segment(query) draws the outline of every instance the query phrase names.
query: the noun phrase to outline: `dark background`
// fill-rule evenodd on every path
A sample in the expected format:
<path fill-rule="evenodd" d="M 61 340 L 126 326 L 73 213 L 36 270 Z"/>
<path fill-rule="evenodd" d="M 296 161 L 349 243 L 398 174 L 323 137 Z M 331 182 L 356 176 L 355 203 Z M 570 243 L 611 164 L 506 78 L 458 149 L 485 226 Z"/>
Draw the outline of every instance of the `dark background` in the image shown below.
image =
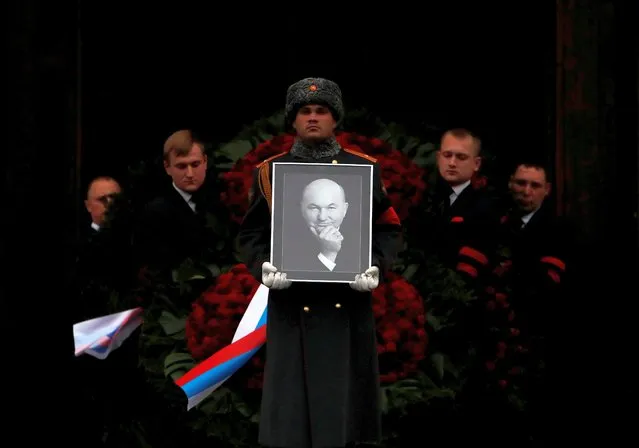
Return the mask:
<path fill-rule="evenodd" d="M 461 126 L 472 128 L 482 136 L 489 151 L 503 155 L 524 149 L 544 153 L 550 124 L 545 112 L 552 107 L 554 28 L 552 3 L 529 4 L 503 9 L 499 7 L 457 2 L 421 3 L 412 7 L 388 5 L 331 13 L 328 7 L 287 8 L 275 6 L 263 15 L 253 9 L 251 14 L 238 12 L 234 6 L 224 14 L 218 8 L 127 7 L 125 15 L 121 8 L 82 2 L 80 22 L 82 29 L 82 139 L 85 173 L 97 171 L 121 171 L 126 161 L 160 153 L 163 141 L 176 129 L 187 127 L 199 130 L 208 141 L 217 142 L 233 138 L 243 125 L 283 108 L 287 85 L 306 76 L 328 77 L 341 84 L 346 108 L 366 107 L 384 120 L 400 122 L 415 128 Z"/>
<path fill-rule="evenodd" d="M 637 383 L 634 374 L 637 256 L 638 163 L 637 2 L 617 0 L 500 2 L 496 4 L 451 2 L 367 5 L 350 14 L 322 3 L 301 7 L 229 5 L 189 8 L 182 2 L 148 8 L 123 2 L 52 2 L 17 0 L 5 3 L 8 58 L 5 104 L 3 254 L 7 268 L 1 277 L 4 350 L 5 405 L 10 425 L 25 442 L 41 438 L 63 441 L 75 432 L 64 410 L 74 385 L 66 361 L 72 348 L 70 310 L 65 293 L 67 242 L 74 235 L 85 182 L 96 174 L 126 175 L 128 165 L 157 155 L 170 132 L 187 126 L 200 130 L 211 143 L 231 139 L 244 124 L 283 107 L 286 86 L 304 76 L 330 77 L 342 86 L 347 107 L 366 106 L 386 121 L 396 120 L 414 128 L 464 126 L 476 130 L 504 168 L 516 155 L 529 151 L 550 160 L 590 161 L 588 166 L 557 170 L 552 179 L 572 188 L 571 195 L 558 197 L 559 207 L 588 231 L 579 250 L 580 273 L 574 294 L 549 312 L 562 319 L 563 344 L 555 349 L 558 373 L 552 387 L 560 439 L 610 442 L 629 433 Z M 598 105 L 594 114 L 563 116 L 560 109 L 574 103 L 580 92 Z M 567 91 L 557 79 L 559 70 L 576 66 L 585 88 Z M 563 33 L 563 43 L 581 57 L 556 59 L 558 36 Z M 557 5 L 570 12 L 558 21 Z M 581 209 L 565 207 L 581 197 Z"/>

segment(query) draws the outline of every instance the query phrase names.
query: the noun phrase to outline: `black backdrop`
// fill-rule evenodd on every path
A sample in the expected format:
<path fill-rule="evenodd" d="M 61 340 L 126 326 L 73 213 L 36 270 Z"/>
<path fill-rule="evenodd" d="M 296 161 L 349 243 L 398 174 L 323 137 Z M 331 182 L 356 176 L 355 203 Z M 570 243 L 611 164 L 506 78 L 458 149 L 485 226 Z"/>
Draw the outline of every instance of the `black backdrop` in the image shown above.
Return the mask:
<path fill-rule="evenodd" d="M 131 160 L 157 156 L 165 138 L 176 129 L 190 127 L 200 131 L 209 142 L 229 140 L 247 123 L 283 107 L 287 85 L 305 76 L 321 76 L 335 79 L 343 89 L 346 107 L 366 107 L 387 121 L 398 121 L 410 126 L 466 126 L 481 134 L 488 150 L 504 159 L 521 151 L 548 152 L 549 111 L 553 111 L 554 5 L 550 2 L 533 2 L 505 8 L 457 2 L 417 3 L 410 7 L 388 4 L 348 12 L 322 5 L 300 9 L 256 6 L 239 11 L 236 6 L 187 8 L 172 6 L 147 8 L 128 5 L 125 9 L 108 3 L 81 2 L 83 177 L 107 171 L 119 174 Z"/>

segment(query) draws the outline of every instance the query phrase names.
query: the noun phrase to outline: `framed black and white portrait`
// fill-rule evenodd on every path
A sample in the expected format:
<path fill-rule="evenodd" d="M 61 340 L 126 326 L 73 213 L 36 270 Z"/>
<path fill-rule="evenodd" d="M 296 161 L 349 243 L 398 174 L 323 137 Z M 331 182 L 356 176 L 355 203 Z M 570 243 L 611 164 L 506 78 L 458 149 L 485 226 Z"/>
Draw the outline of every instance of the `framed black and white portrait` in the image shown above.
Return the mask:
<path fill-rule="evenodd" d="M 356 274 L 363 272 L 371 266 L 372 237 L 372 195 L 373 165 L 273 162 L 271 241 L 271 263 L 287 275 L 288 280 L 302 282 L 352 282 Z"/>

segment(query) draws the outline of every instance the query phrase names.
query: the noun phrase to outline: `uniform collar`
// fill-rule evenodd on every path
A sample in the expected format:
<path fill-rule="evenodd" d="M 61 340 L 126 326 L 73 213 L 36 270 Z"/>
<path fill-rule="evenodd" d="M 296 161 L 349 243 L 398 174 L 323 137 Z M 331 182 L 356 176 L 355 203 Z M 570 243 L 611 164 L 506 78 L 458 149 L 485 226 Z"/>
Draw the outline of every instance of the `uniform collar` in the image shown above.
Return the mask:
<path fill-rule="evenodd" d="M 334 136 L 314 146 L 311 146 L 303 142 L 303 141 L 297 137 L 290 151 L 293 156 L 304 159 L 321 159 L 337 155 L 340 151 L 341 147 Z"/>

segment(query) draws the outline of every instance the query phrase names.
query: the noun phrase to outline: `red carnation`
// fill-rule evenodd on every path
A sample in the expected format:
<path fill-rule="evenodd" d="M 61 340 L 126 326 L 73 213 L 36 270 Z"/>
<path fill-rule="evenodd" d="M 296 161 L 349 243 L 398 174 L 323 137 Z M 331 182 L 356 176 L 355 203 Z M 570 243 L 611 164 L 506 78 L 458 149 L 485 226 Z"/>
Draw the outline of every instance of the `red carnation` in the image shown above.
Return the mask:
<path fill-rule="evenodd" d="M 423 300 L 416 289 L 402 277 L 391 272 L 387 274 L 386 282 L 381 284 L 373 293 L 373 308 L 376 319 L 381 380 L 384 383 L 391 383 L 410 374 L 418 369 L 418 364 L 425 356 L 428 341 L 428 337 L 424 329 L 424 323 L 426 319 Z"/>
<path fill-rule="evenodd" d="M 381 380 L 387 384 L 418 370 L 418 364 L 425 356 L 428 339 L 424 326 L 426 319 L 423 301 L 417 290 L 402 277 L 393 273 L 388 273 L 387 282 L 380 285 L 373 293 L 373 309 L 376 321 Z M 193 303 L 191 312 L 186 325 L 186 334 L 188 349 L 197 361 L 202 361 L 232 342 L 233 335 L 249 303 L 259 284 L 249 272 L 245 265 L 241 264 L 233 267 L 230 272 L 220 275 L 214 284 Z M 262 387 L 263 371 L 263 353 L 259 352 L 231 378 L 253 389 Z"/>

